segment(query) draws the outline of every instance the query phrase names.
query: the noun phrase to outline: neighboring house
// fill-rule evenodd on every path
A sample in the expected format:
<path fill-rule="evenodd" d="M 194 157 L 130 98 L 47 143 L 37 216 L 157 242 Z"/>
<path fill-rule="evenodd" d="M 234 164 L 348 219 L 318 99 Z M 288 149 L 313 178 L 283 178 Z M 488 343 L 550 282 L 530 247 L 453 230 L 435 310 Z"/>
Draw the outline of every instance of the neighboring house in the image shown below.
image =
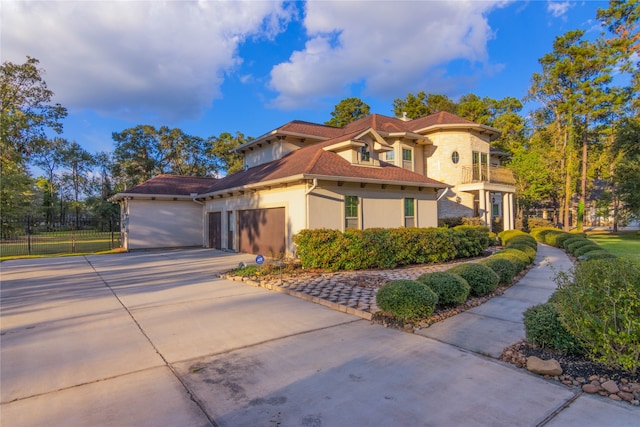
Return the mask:
<path fill-rule="evenodd" d="M 340 128 L 299 121 L 293 121 L 234 149 L 244 157 L 244 170 L 217 180 L 200 181 L 204 187 L 174 194 L 168 185 L 162 199 L 175 202 L 174 211 L 188 210 L 194 222 L 191 241 L 195 243 L 195 228 L 200 227 L 201 244 L 206 247 L 267 255 L 295 256 L 294 235 L 303 229 L 326 228 L 342 230 L 349 228 L 435 227 L 440 216 L 481 216 L 488 225 L 493 217 L 502 216 L 505 229 L 513 228 L 513 196 L 515 189 L 512 174 L 499 166 L 501 153 L 490 151 L 490 142 L 500 135 L 496 129 L 469 121 L 449 113 L 442 112 L 415 120 L 393 118 L 374 114 Z M 128 207 L 129 222 L 127 231 L 129 240 L 143 241 L 131 220 L 134 200 L 139 200 L 139 209 L 155 211 L 154 204 L 161 201 L 160 195 L 138 187 L 150 186 L 155 180 L 182 182 L 184 178 L 162 175 L 112 199 Z M 172 227 L 177 238 L 181 227 Z M 144 234 L 153 234 L 149 224 Z M 200 207 L 200 217 L 195 213 Z"/>

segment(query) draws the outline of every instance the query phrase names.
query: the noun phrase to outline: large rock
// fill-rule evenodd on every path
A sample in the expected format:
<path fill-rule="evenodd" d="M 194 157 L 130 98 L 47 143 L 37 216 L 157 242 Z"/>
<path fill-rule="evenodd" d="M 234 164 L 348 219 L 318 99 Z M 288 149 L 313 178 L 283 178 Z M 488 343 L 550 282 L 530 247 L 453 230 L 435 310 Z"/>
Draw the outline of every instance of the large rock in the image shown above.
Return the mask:
<path fill-rule="evenodd" d="M 527 370 L 536 374 L 543 375 L 557 376 L 561 375 L 563 371 L 558 361 L 554 359 L 543 360 L 535 356 L 531 356 L 527 358 L 527 364 L 526 366 Z"/>
<path fill-rule="evenodd" d="M 614 394 L 619 392 L 620 391 L 618 386 L 616 382 L 612 380 L 609 380 L 601 385 L 603 389 L 604 389 L 609 393 Z"/>

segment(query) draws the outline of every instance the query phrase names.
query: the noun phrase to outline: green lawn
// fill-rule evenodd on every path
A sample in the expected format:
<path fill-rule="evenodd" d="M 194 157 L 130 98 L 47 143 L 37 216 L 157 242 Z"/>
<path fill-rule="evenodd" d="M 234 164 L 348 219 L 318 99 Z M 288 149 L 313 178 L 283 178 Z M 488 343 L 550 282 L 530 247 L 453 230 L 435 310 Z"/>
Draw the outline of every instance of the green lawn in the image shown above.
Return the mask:
<path fill-rule="evenodd" d="M 93 253 L 101 251 L 106 251 L 120 246 L 120 233 L 114 233 L 112 243 L 112 234 L 108 232 L 83 231 L 74 232 L 54 232 L 37 234 L 31 235 L 31 255 L 56 255 L 87 253 Z M 23 236 L 14 240 L 5 240 L 0 243 L 0 259 L 29 255 L 27 237 Z"/>
<path fill-rule="evenodd" d="M 588 233 L 588 238 L 615 255 L 627 257 L 640 262 L 640 236 L 637 231 L 630 231 L 620 232 L 616 234 L 611 234 L 606 231 L 600 231 L 596 232 Z"/>

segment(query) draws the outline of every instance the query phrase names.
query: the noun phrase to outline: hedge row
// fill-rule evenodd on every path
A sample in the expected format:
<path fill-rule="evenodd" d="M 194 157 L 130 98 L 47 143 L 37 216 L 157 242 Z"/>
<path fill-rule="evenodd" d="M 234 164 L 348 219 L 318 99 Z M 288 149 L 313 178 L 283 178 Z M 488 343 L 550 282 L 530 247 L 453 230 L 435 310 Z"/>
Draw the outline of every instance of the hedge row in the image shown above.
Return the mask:
<path fill-rule="evenodd" d="M 585 233 L 579 233 L 567 232 L 551 227 L 541 227 L 532 230 L 530 234 L 534 238 L 539 242 L 563 249 L 567 252 L 577 257 L 581 260 L 604 259 L 612 259 L 617 257 L 605 250 L 594 242 L 588 239 Z"/>
<path fill-rule="evenodd" d="M 404 265 L 447 262 L 454 259 L 478 256 L 490 245 L 491 239 L 487 227 L 460 226 L 452 229 L 440 228 L 405 228 L 387 229 L 377 228 L 362 230 L 349 229 L 344 232 L 328 229 L 303 230 L 293 238 L 297 248 L 297 254 L 304 268 L 320 268 L 333 271 L 342 270 L 353 270 L 379 268 L 391 268 Z"/>

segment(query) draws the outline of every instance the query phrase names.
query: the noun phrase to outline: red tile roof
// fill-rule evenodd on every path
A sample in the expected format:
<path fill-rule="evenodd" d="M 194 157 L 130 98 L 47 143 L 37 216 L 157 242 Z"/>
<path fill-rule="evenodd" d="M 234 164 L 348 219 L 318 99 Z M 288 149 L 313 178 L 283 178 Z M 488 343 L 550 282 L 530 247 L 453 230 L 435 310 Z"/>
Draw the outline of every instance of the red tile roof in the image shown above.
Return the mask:
<path fill-rule="evenodd" d="M 412 183 L 440 187 L 444 184 L 419 174 L 381 161 L 379 167 L 370 167 L 354 165 L 333 152 L 323 151 L 324 147 L 353 138 L 367 129 L 391 133 L 396 132 L 413 132 L 433 126 L 450 125 L 460 125 L 479 126 L 475 123 L 448 112 L 438 113 L 408 121 L 377 114 L 370 115 L 340 128 L 296 120 L 290 122 L 260 137 L 259 139 L 278 132 L 308 135 L 327 140 L 297 150 L 277 160 L 235 173 L 220 179 L 205 177 L 186 177 L 170 175 L 160 175 L 125 192 L 125 194 L 189 195 L 193 193 L 203 194 L 219 192 L 262 182 L 277 180 L 301 175 L 307 178 L 320 177 L 332 177 L 336 180 L 347 179 L 373 180 L 390 183 L 395 182 Z"/>

